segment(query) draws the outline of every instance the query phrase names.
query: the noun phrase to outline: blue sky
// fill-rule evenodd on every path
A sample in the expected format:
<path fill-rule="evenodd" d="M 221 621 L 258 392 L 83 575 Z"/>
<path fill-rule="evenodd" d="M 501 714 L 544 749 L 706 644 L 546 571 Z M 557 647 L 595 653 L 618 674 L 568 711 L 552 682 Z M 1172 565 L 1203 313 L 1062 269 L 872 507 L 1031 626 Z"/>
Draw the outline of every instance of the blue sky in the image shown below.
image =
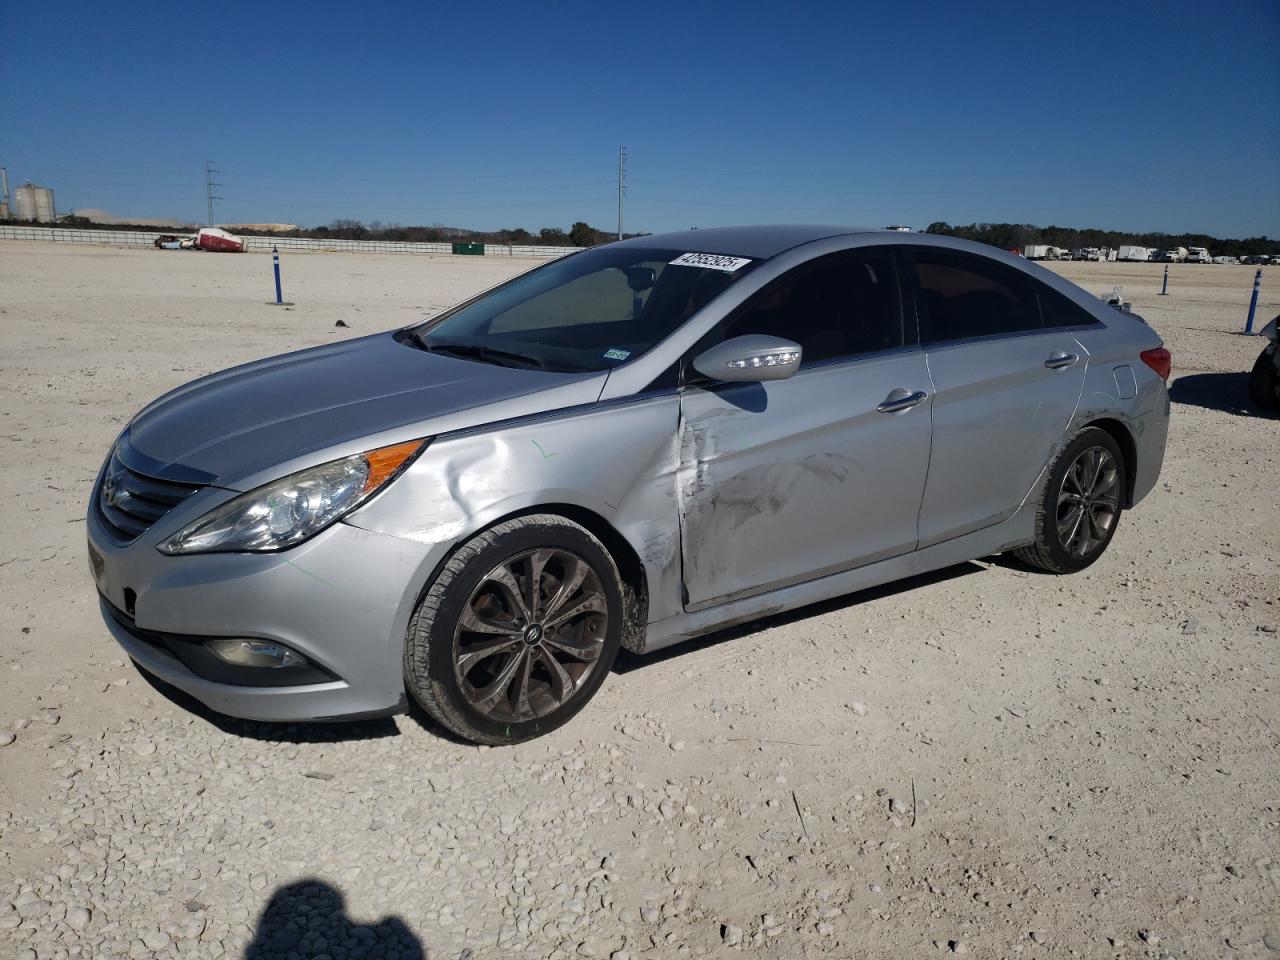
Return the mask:
<path fill-rule="evenodd" d="M 372 3 L 52 3 L 0 6 L 0 157 L 12 186 L 29 178 L 56 189 L 58 206 L 204 221 L 204 160 L 220 168 L 219 222 L 278 221 L 315 225 L 339 218 L 477 227 L 615 226 L 617 147 L 629 147 L 626 229 L 648 231 L 748 222 L 906 223 L 1004 221 L 1225 235 L 1280 235 L 1280 4 L 1276 0 L 1145 3 L 701 3 Z"/>

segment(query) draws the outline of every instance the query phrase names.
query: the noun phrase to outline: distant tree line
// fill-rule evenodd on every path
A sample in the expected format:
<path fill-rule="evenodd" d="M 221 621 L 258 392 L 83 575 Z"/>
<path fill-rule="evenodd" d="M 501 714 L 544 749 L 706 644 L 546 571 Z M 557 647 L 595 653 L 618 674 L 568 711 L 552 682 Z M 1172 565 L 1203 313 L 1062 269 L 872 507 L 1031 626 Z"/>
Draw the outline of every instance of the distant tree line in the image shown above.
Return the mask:
<path fill-rule="evenodd" d="M 425 226 L 404 226 L 373 221 L 366 225 L 360 220 L 338 219 L 325 226 L 298 229 L 282 235 L 318 239 L 370 240 L 386 240 L 412 242 L 473 242 L 499 244 L 588 247 L 617 240 L 616 231 L 602 231 L 582 221 L 575 222 L 567 231 L 558 227 L 544 227 L 537 233 L 518 227 L 486 232 L 440 225 Z M 644 234 L 624 234 L 625 238 Z"/>
<path fill-rule="evenodd" d="M 1055 226 L 1039 227 L 1031 224 L 981 223 L 953 226 L 945 222 L 934 222 L 926 228 L 925 233 L 958 237 L 987 244 L 1004 249 L 1023 249 L 1030 244 L 1042 244 L 1068 249 L 1105 246 L 1115 249 L 1123 245 L 1135 245 L 1162 249 L 1197 246 L 1208 248 L 1213 256 L 1280 255 L 1280 240 L 1272 240 L 1265 236 L 1241 239 L 1219 238 L 1204 234 L 1129 233 L 1094 229 L 1081 229 Z"/>

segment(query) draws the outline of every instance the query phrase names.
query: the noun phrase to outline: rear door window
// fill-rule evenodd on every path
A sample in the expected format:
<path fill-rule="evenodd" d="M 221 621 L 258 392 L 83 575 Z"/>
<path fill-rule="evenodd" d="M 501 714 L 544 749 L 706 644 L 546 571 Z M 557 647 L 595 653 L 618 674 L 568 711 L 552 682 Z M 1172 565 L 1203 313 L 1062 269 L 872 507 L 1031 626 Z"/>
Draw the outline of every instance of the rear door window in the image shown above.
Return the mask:
<path fill-rule="evenodd" d="M 1039 299 L 1045 328 L 1056 328 L 1099 324 L 1098 319 L 1089 312 L 1064 295 L 1045 284 L 1033 280 L 1035 291 Z"/>
<path fill-rule="evenodd" d="M 1041 329 L 1039 306 L 1028 281 L 1017 272 L 979 257 L 928 250 L 912 250 L 909 259 L 913 263 L 922 303 L 928 342 L 938 343 L 1013 334 Z"/>

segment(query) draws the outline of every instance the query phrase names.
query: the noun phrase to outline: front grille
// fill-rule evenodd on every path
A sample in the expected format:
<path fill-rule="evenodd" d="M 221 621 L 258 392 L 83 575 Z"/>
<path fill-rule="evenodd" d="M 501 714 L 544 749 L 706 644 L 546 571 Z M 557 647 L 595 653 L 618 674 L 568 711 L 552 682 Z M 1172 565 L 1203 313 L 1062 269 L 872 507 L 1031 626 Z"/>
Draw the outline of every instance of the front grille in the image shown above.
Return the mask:
<path fill-rule="evenodd" d="M 100 517 L 118 540 L 130 543 L 164 516 L 175 506 L 200 489 L 200 485 L 176 483 L 143 475 L 125 466 L 115 451 L 104 472 L 96 503 Z"/>

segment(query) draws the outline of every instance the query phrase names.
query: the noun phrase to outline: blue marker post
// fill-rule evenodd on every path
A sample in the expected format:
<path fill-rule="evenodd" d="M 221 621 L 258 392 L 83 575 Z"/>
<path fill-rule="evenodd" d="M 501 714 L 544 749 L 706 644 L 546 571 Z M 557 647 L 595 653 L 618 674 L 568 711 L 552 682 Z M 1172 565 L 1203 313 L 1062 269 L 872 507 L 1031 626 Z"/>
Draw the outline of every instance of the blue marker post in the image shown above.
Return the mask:
<path fill-rule="evenodd" d="M 1164 269 L 1163 283 L 1162 290 L 1160 294 L 1162 296 L 1167 295 L 1167 291 L 1169 268 L 1166 262 Z"/>
<path fill-rule="evenodd" d="M 276 304 L 279 305 L 283 303 L 278 248 L 273 245 L 273 264 L 275 285 L 276 297 Z"/>
<path fill-rule="evenodd" d="M 1248 336 L 1253 333 L 1253 327 L 1259 295 L 1262 275 L 1262 269 L 1256 271 L 1250 306 L 1244 332 Z"/>
<path fill-rule="evenodd" d="M 273 264 L 276 298 L 274 304 L 268 303 L 268 305 L 293 306 L 293 302 L 287 302 L 283 301 L 278 248 L 273 244 Z"/>

